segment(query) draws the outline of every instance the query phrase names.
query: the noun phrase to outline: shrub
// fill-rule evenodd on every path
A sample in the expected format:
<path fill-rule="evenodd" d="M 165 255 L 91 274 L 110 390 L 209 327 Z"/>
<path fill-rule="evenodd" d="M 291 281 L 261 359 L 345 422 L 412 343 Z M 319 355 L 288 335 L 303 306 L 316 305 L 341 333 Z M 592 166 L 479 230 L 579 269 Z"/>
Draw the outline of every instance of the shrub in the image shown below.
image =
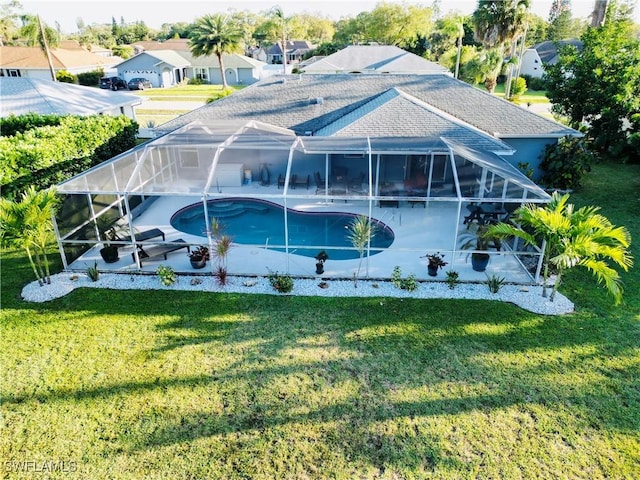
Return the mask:
<path fill-rule="evenodd" d="M 202 85 L 208 83 L 203 80 L 204 79 L 198 78 L 189 78 L 188 83 L 190 85 Z"/>
<path fill-rule="evenodd" d="M 177 280 L 176 275 L 174 271 L 171 267 L 160 265 L 157 269 L 157 273 L 159 277 L 162 284 L 166 286 L 170 286 L 174 284 Z"/>
<path fill-rule="evenodd" d="M 512 99 L 517 99 L 526 92 L 527 88 L 527 84 L 526 80 L 522 77 L 518 77 L 517 79 L 511 79 L 511 87 L 510 92 Z"/>
<path fill-rule="evenodd" d="M 527 86 L 529 90 L 540 91 L 546 91 L 546 86 L 543 78 L 529 76 L 531 75 L 524 75 L 520 76 L 525 79 Z"/>
<path fill-rule="evenodd" d="M 288 275 L 281 275 L 276 272 L 273 272 L 268 275 L 268 279 L 270 284 L 274 289 L 280 293 L 288 293 L 292 291 L 294 283 L 292 277 Z"/>
<path fill-rule="evenodd" d="M 411 291 L 415 291 L 418 287 L 415 275 L 412 274 L 405 278 L 402 278 L 401 270 L 399 266 L 395 266 L 392 275 L 392 283 L 398 288 L 405 290 Z"/>
<path fill-rule="evenodd" d="M 580 187 L 583 176 L 591 170 L 591 166 L 594 161 L 594 155 L 584 147 L 583 143 L 580 139 L 565 137 L 556 144 L 548 145 L 543 153 L 540 168 L 543 170 L 542 183 L 549 187 L 563 189 L 574 189 Z"/>
<path fill-rule="evenodd" d="M 87 268 L 87 272 L 86 273 L 89 278 L 92 282 L 94 282 L 98 281 L 99 277 L 99 272 L 97 267 L 97 263 L 98 262 L 94 261 L 94 265 Z"/>
<path fill-rule="evenodd" d="M 446 282 L 448 285 L 450 289 L 454 289 L 459 283 L 459 273 L 454 270 L 450 270 L 446 272 Z"/>
<path fill-rule="evenodd" d="M 487 276 L 487 280 L 485 282 L 489 289 L 491 293 L 498 293 L 500 289 L 505 283 L 505 278 L 494 274 L 490 276 Z"/>
<path fill-rule="evenodd" d="M 101 68 L 89 72 L 77 73 L 77 80 L 80 85 L 87 86 L 98 86 L 100 80 L 104 75 L 104 70 Z"/>
<path fill-rule="evenodd" d="M 206 101 L 207 104 L 225 97 L 233 93 L 235 90 L 231 88 L 227 88 L 227 89 L 222 90 L 216 94 L 212 97 L 208 98 Z"/>
<path fill-rule="evenodd" d="M 125 116 L 116 117 L 97 115 L 86 117 L 66 115 L 58 117 L 58 125 L 51 125 L 56 121 L 48 117 L 39 122 L 31 116 L 23 121 L 18 117 L 12 118 L 10 131 L 15 132 L 11 137 L 0 137 L 0 183 L 2 187 L 2 197 L 15 198 L 29 185 L 33 185 L 39 190 L 46 189 L 135 146 L 138 124 Z M 36 128 L 26 128 L 32 125 Z"/>
<path fill-rule="evenodd" d="M 41 115 L 33 113 L 28 113 L 23 115 L 18 116 L 11 114 L 5 118 L 0 118 L 0 132 L 2 137 L 10 137 L 15 135 L 38 127 L 47 126 L 58 126 L 65 117 L 60 115 L 50 114 Z"/>
<path fill-rule="evenodd" d="M 61 70 L 56 73 L 56 78 L 58 82 L 68 83 L 72 84 L 76 84 L 79 82 L 78 81 L 77 77 L 73 74 L 65 70 Z"/>

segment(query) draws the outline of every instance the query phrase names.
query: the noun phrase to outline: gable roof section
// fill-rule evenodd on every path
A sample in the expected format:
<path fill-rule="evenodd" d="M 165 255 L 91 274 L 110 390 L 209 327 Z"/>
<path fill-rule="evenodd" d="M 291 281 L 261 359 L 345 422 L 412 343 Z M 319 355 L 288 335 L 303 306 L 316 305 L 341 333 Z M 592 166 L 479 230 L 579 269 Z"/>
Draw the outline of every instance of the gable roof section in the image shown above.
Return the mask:
<path fill-rule="evenodd" d="M 123 106 L 141 103 L 140 97 L 135 95 L 82 86 L 42 79 L 28 78 L 14 78 L 0 77 L 0 96 L 2 100 L 2 107 L 1 116 L 5 117 L 11 114 L 19 115 L 28 113 L 47 114 L 63 114 L 90 115 L 99 113 Z"/>
<path fill-rule="evenodd" d="M 0 64 L 2 68 L 41 69 L 48 69 L 49 65 L 45 53 L 38 47 L 28 47 L 4 46 L 0 48 Z M 66 69 L 82 67 L 103 66 L 112 65 L 114 60 L 87 51 L 83 49 L 66 50 L 58 48 L 59 49 L 51 49 L 52 62 L 55 69 Z"/>
<path fill-rule="evenodd" d="M 189 39 L 180 38 L 174 39 L 173 38 L 162 42 L 156 41 L 143 41 L 135 42 L 132 46 L 141 48 L 146 51 L 157 50 L 189 51 Z"/>
<path fill-rule="evenodd" d="M 376 75 L 315 74 L 305 75 L 272 76 L 224 98 L 183 115 L 158 127 L 157 131 L 168 132 L 196 120 L 206 121 L 210 119 L 245 120 L 252 119 L 294 130 L 300 135 L 318 131 L 360 107 L 370 100 L 394 87 L 408 95 L 496 138 L 518 137 L 560 137 L 570 135 L 580 135 L 577 131 L 545 118 L 447 75 Z M 405 115 L 407 128 L 420 123 L 420 119 Z"/>
<path fill-rule="evenodd" d="M 143 56 L 147 56 L 154 60 L 155 60 L 154 65 L 164 63 L 176 68 L 189 66 L 189 62 L 178 52 L 170 50 L 157 50 L 155 51 L 143 52 L 118 64 L 117 67 L 120 68 L 127 63 Z"/>
<path fill-rule="evenodd" d="M 251 69 L 263 67 L 267 63 L 239 54 L 223 54 L 223 64 L 225 68 L 246 68 Z M 219 68 L 219 63 L 216 55 L 194 57 L 190 52 L 183 52 L 178 53 L 193 67 L 200 67 Z"/>
<path fill-rule="evenodd" d="M 350 72 L 365 72 L 430 74 L 428 73 L 450 74 L 449 70 L 436 63 L 432 62 L 395 46 L 361 45 L 352 45 L 309 65 L 305 67 L 305 73 Z"/>
<path fill-rule="evenodd" d="M 552 41 L 547 41 L 534 45 L 532 48 L 536 50 L 542 62 L 546 64 L 555 64 L 558 60 L 558 52 L 559 48 L 567 45 L 571 45 L 575 47 L 580 51 L 582 50 L 583 42 L 577 39 L 570 39 L 572 40 Z"/>
<path fill-rule="evenodd" d="M 366 136 L 381 137 L 385 136 L 400 137 L 419 137 L 436 138 L 445 137 L 479 149 L 486 150 L 502 154 L 512 154 L 513 150 L 510 146 L 469 125 L 433 108 L 395 88 L 394 87 L 317 132 L 318 136 L 332 136 L 361 137 Z M 415 120 L 408 125 L 407 119 L 411 118 Z"/>

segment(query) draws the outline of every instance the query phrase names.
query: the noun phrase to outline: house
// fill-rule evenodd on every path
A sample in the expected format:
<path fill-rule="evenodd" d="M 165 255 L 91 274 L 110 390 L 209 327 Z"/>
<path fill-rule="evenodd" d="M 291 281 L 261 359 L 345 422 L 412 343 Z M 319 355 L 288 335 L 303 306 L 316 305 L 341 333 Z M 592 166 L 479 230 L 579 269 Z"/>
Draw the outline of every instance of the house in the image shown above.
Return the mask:
<path fill-rule="evenodd" d="M 537 44 L 532 47 L 525 50 L 522 57 L 520 71 L 522 75 L 528 75 L 532 77 L 541 78 L 544 74 L 544 65 L 548 64 L 552 65 L 557 63 L 559 58 L 558 53 L 559 47 L 570 45 L 576 47 L 579 52 L 582 48 L 582 41 L 573 39 L 575 40 L 551 41 L 547 41 Z"/>
<path fill-rule="evenodd" d="M 395 46 L 385 45 L 351 45 L 337 52 L 309 64 L 301 65 L 300 69 L 305 73 L 402 73 L 425 74 L 441 74 L 452 75 L 447 68 L 399 48 Z"/>
<path fill-rule="evenodd" d="M 310 42 L 303 40 L 286 40 L 286 47 L 287 63 L 292 64 L 296 64 L 302 61 L 305 55 L 315 48 Z M 266 63 L 273 64 L 283 64 L 283 55 L 281 42 L 279 42 L 266 49 Z"/>
<path fill-rule="evenodd" d="M 228 85 L 250 85 L 261 79 L 263 75 L 263 69 L 266 65 L 265 63 L 243 55 L 235 54 L 223 54 L 222 57 L 226 80 Z M 218 59 L 216 55 L 194 57 L 190 52 L 182 51 L 178 53 L 188 61 L 189 65 L 186 71 L 187 78 L 196 78 L 210 84 L 222 84 Z"/>
<path fill-rule="evenodd" d="M 195 121 L 207 122 L 212 120 L 235 121 L 250 119 L 288 129 L 302 136 L 339 136 L 362 135 L 404 137 L 449 136 L 454 128 L 459 134 L 455 136 L 468 147 L 487 149 L 477 141 L 489 139 L 503 145 L 497 151 L 514 167 L 527 162 L 536 172 L 545 146 L 567 136 L 582 136 L 579 132 L 536 114 L 456 79 L 448 74 L 418 75 L 414 74 L 362 75 L 332 74 L 301 74 L 294 75 L 269 77 L 247 88 L 181 116 L 158 127 L 156 133 L 167 133 Z"/>
<path fill-rule="evenodd" d="M 178 52 L 189 52 L 189 39 L 181 38 L 173 38 L 161 42 L 159 41 L 138 41 L 131 45 L 136 55 L 145 51 L 160 50 L 172 50 Z"/>
<path fill-rule="evenodd" d="M 232 237 L 233 247 L 228 257 L 228 272 L 233 275 L 264 275 L 270 271 L 313 277 L 316 255 L 323 250 L 330 256 L 323 275 L 333 278 L 352 278 L 356 269 L 373 278 L 392 278 L 395 267 L 422 280 L 427 278 L 425 253 L 441 253 L 465 281 L 486 281 L 485 268 L 513 283 L 537 283 L 545 245 L 529 246 L 513 238 L 473 248 L 482 251 L 465 252 L 465 239 L 477 226 L 506 219 L 521 203 L 548 203 L 551 197 L 515 166 L 522 161 L 536 167 L 541 149 L 566 135 L 581 136 L 578 132 L 530 112 L 444 74 L 387 74 L 383 75 L 301 74 L 266 78 L 231 95 L 174 119 L 156 129 L 162 135 L 57 186 L 62 206 L 56 218 L 58 242 L 65 270 L 81 271 L 94 262 L 103 270 L 154 272 L 159 264 L 168 264 L 181 273 L 191 269 L 185 250 L 204 244 L 214 249 L 217 244 L 212 218 Z M 128 233 L 115 243 L 122 255 L 101 259 L 101 217 L 119 212 L 119 226 Z M 375 234 L 362 253 L 350 243 L 348 229 L 361 216 L 370 217 Z M 490 267 L 474 261 L 489 256 Z M 110 204 L 94 202 L 95 198 L 109 198 Z"/>
<path fill-rule="evenodd" d="M 0 76 L 9 77 L 19 77 L 51 79 L 51 75 L 47 58 L 44 52 L 38 47 L 4 46 L 0 46 Z M 63 70 L 73 74 L 88 72 L 98 69 L 109 70 L 122 59 L 115 57 L 106 57 L 89 52 L 81 48 L 71 48 L 73 49 L 55 48 L 50 50 L 53 67 L 56 72 Z"/>
<path fill-rule="evenodd" d="M 135 107 L 141 103 L 141 98 L 136 95 L 53 81 L 49 79 L 31 78 L 6 78 L 0 78 L 0 97 L 1 101 L 0 116 L 19 115 L 30 113 L 40 114 L 105 115 L 125 115 L 135 120 Z"/>
<path fill-rule="evenodd" d="M 187 77 L 187 70 L 190 66 L 189 61 L 177 52 L 172 50 L 153 50 L 140 53 L 116 65 L 118 76 L 127 81 L 133 78 L 140 77 L 148 79 L 154 87 L 169 87 L 178 84 Z"/>

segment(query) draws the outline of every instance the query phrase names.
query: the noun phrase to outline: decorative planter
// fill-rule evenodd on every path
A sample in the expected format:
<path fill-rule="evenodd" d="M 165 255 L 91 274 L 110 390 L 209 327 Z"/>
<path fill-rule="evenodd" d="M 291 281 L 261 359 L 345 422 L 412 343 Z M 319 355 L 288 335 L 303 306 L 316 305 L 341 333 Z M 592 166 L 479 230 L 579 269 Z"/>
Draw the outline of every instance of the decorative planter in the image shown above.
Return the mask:
<path fill-rule="evenodd" d="M 486 253 L 473 253 L 471 257 L 472 264 L 472 268 L 474 271 L 483 272 L 485 271 L 490 259 L 490 255 Z"/>
<path fill-rule="evenodd" d="M 429 277 L 430 276 L 437 276 L 438 268 L 437 266 L 427 265 Z"/>
<path fill-rule="evenodd" d="M 316 274 L 320 274 L 324 273 L 324 270 L 323 263 L 319 262 L 320 263 L 316 263 Z"/>
<path fill-rule="evenodd" d="M 203 256 L 198 258 L 194 258 L 190 259 L 190 262 L 193 269 L 201 269 L 205 267 L 206 265 L 206 260 Z"/>
<path fill-rule="evenodd" d="M 107 263 L 114 263 L 119 260 L 118 247 L 116 246 L 106 246 L 101 249 L 100 252 L 102 259 Z"/>

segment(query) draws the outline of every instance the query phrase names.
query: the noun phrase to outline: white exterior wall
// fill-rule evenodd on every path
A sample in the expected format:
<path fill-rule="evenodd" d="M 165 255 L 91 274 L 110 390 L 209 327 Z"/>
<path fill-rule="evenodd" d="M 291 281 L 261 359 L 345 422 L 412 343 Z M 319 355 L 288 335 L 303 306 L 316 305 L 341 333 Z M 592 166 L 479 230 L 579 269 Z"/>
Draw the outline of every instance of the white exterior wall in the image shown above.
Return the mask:
<path fill-rule="evenodd" d="M 544 72 L 544 68 L 541 60 L 538 53 L 535 49 L 527 49 L 524 53 L 522 58 L 521 65 L 521 75 L 528 75 L 532 77 L 542 78 Z"/>

